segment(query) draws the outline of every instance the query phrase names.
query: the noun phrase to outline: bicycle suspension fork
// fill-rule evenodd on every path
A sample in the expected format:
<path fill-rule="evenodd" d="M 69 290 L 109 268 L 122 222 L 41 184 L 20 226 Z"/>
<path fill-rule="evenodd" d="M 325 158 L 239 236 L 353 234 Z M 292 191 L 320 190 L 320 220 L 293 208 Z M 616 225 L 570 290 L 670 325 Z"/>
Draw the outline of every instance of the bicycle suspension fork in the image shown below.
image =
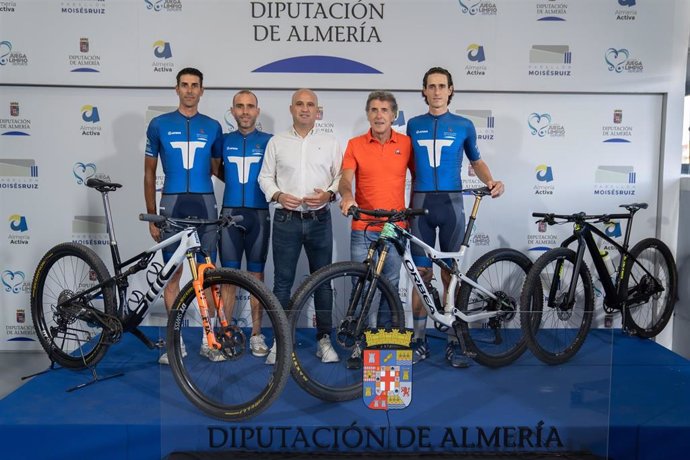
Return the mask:
<path fill-rule="evenodd" d="M 364 328 L 365 323 L 369 313 L 373 299 L 376 293 L 376 288 L 386 260 L 389 249 L 384 240 L 380 239 L 370 245 L 365 263 L 367 264 L 368 268 L 365 278 L 356 285 L 349 308 L 348 316 L 353 316 L 364 292 L 365 297 L 362 303 L 362 308 L 358 318 L 354 330 L 357 337 Z M 378 259 L 374 263 L 374 256 L 379 246 L 383 246 L 380 252 Z M 369 282 L 369 286 L 365 289 L 366 282 Z"/>
<path fill-rule="evenodd" d="M 193 278 L 193 285 L 204 330 L 209 348 L 220 350 L 222 347 L 220 343 L 216 338 L 215 333 L 211 327 L 209 316 L 209 307 L 206 295 L 203 288 L 205 275 L 206 270 L 215 268 L 209 257 L 206 257 L 206 262 L 197 266 L 194 253 L 188 253 L 187 257 Z M 217 285 L 213 285 L 211 291 L 214 303 L 215 312 L 224 331 L 227 331 L 228 326 L 228 322 L 224 311 L 221 292 L 221 287 Z"/>

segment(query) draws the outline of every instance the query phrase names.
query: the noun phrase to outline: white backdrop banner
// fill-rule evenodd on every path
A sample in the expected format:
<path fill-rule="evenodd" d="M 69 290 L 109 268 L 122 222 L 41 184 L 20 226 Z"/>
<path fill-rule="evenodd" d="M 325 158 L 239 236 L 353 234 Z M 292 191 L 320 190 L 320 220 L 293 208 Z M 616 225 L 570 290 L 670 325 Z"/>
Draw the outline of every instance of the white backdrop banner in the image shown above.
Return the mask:
<path fill-rule="evenodd" d="M 658 234 L 673 248 L 676 242 L 682 106 L 690 19 L 690 3 L 680 0 L 524 0 L 274 1 L 149 0 L 79 0 L 64 2 L 33 0 L 0 0 L 0 266 L 0 350 L 38 348 L 30 317 L 29 288 L 38 259 L 52 246 L 63 241 L 78 241 L 92 248 L 109 263 L 110 258 L 100 195 L 82 184 L 91 176 L 121 182 L 125 187 L 111 195 L 116 233 L 124 259 L 152 245 L 146 225 L 136 219 L 143 210 L 143 158 L 145 129 L 151 117 L 177 107 L 173 78 L 179 69 L 192 65 L 204 71 L 206 88 L 200 111 L 219 120 L 226 132 L 235 129 L 228 108 L 236 88 L 255 88 L 261 106 L 261 128 L 271 133 L 287 129 L 291 121 L 288 110 L 292 90 L 301 87 L 317 88 L 322 115 L 317 129 L 335 134 L 344 148 L 348 139 L 367 130 L 364 106 L 369 89 L 393 89 L 401 110 L 395 128 L 404 132 L 406 120 L 427 110 L 419 92 L 423 73 L 431 66 L 447 67 L 453 74 L 457 91 L 450 110 L 471 119 L 477 127 L 480 149 L 494 176 L 507 184 L 504 198 L 483 201 L 464 268 L 490 248 L 512 247 L 536 257 L 546 249 L 558 245 L 570 230 L 566 226 L 541 229 L 530 215 L 533 211 L 614 213 L 620 204 L 645 201 L 651 208 L 638 214 L 632 240 Z M 335 260 L 349 260 L 349 222 L 334 209 Z M 480 185 L 465 162 L 462 173 L 465 187 Z M 157 305 L 147 323 L 160 324 L 165 316 L 161 305 Z M 265 282 L 271 287 L 273 269 L 270 253 Z M 297 283 L 308 274 L 304 260 L 299 265 Z M 614 224 L 606 231 L 616 238 L 625 231 Z M 403 280 L 400 293 L 407 300 L 409 285 Z M 131 288 L 141 290 L 145 274 Z"/>

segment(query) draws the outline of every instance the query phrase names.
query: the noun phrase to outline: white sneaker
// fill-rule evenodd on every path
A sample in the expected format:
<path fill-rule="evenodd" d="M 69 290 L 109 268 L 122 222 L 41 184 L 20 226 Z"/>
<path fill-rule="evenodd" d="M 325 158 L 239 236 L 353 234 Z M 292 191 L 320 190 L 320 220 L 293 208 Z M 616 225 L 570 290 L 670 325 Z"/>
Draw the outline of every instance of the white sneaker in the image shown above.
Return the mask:
<path fill-rule="evenodd" d="M 339 358 L 336 352 L 333 348 L 331 344 L 329 336 L 325 336 L 318 341 L 318 349 L 315 355 L 324 363 L 328 363 L 339 362 Z"/>
<path fill-rule="evenodd" d="M 208 344 L 202 343 L 200 351 L 200 355 L 208 359 L 213 362 L 225 361 L 226 359 L 225 355 L 219 350 L 214 349 L 210 348 Z"/>
<path fill-rule="evenodd" d="M 263 357 L 269 355 L 269 349 L 265 341 L 265 337 L 262 333 L 258 335 L 254 335 L 250 337 L 250 347 L 252 355 L 259 357 Z"/>
<path fill-rule="evenodd" d="M 269 352 L 265 361 L 265 364 L 270 365 L 274 365 L 276 360 L 276 345 L 275 340 Z"/>
<path fill-rule="evenodd" d="M 164 352 L 159 358 L 158 363 L 159 361 L 159 364 L 169 365 L 169 361 L 168 357 L 167 352 Z M 186 348 L 182 336 L 180 339 L 180 345 L 182 356 L 183 358 L 187 356 Z"/>

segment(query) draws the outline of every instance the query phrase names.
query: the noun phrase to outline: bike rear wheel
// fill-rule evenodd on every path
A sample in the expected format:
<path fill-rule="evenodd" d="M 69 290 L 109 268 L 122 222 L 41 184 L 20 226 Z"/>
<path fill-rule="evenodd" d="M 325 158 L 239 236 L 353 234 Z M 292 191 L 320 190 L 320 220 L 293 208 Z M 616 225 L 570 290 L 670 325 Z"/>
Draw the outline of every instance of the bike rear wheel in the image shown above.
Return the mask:
<path fill-rule="evenodd" d="M 536 357 L 547 364 L 561 364 L 572 358 L 582 346 L 589 330 L 593 316 L 594 296 L 590 272 L 583 262 L 578 273 L 574 273 L 577 256 L 575 252 L 566 248 L 556 248 L 550 250 L 537 259 L 529 273 L 522 291 L 520 300 L 521 312 L 521 321 L 527 344 Z M 568 291 L 573 282 L 577 284 L 573 304 L 567 304 Z"/>
<path fill-rule="evenodd" d="M 280 396 L 289 375 L 291 348 L 287 318 L 277 299 L 260 281 L 243 272 L 231 269 L 219 269 L 205 272 L 203 289 L 219 289 L 223 303 L 235 298 L 228 329 L 223 328 L 215 315 L 209 318 L 211 327 L 223 347 L 220 352 L 210 353 L 202 346 L 203 326 L 194 289 L 191 281 L 181 290 L 169 317 L 167 331 L 167 352 L 173 375 L 184 395 L 197 407 L 209 416 L 228 421 L 238 421 L 247 419 L 265 410 Z M 268 347 L 275 343 L 275 361 L 273 365 L 266 365 L 266 350 L 254 350 L 251 346 L 253 320 L 251 298 L 260 306 L 260 329 Z M 207 301 L 212 310 L 214 303 L 210 296 Z"/>
<path fill-rule="evenodd" d="M 674 308 L 677 297 L 677 268 L 670 250 L 663 242 L 654 238 L 648 238 L 637 243 L 629 252 L 635 258 L 635 262 L 628 265 L 624 273 L 622 281 L 627 293 L 627 301 L 638 299 L 633 305 L 625 307 L 625 327 L 644 339 L 654 337 L 660 333 L 668 323 Z"/>
<path fill-rule="evenodd" d="M 491 367 L 500 367 L 511 363 L 521 356 L 527 347 L 521 327 L 518 302 L 523 284 L 532 264 L 530 259 L 518 251 L 510 249 L 496 249 L 480 257 L 467 272 L 467 276 L 496 296 L 498 301 L 491 299 L 478 289 L 468 283 L 463 283 L 459 293 L 458 308 L 465 314 L 471 314 L 495 311 L 499 312 L 497 316 L 467 323 L 462 320 L 459 324 L 468 352 L 473 355 L 473 359 L 483 365 Z"/>
<path fill-rule="evenodd" d="M 39 341 L 51 360 L 66 368 L 79 369 L 94 365 L 101 360 L 111 342 L 111 338 L 104 332 L 103 323 L 95 320 L 93 309 L 109 316 L 111 321 L 118 321 L 113 318 L 116 310 L 115 292 L 112 285 L 105 286 L 85 296 L 77 297 L 79 293 L 107 280 L 110 276 L 104 263 L 92 249 L 76 243 L 63 243 L 52 248 L 43 257 L 38 265 L 33 278 L 31 296 L 31 309 L 32 317 Z M 120 324 L 112 324 L 116 329 Z M 70 298 L 74 301 L 64 302 Z"/>
<path fill-rule="evenodd" d="M 311 275 L 298 289 L 291 300 L 290 324 L 293 340 L 292 375 L 296 382 L 311 395 L 326 401 L 346 401 L 362 396 L 362 369 L 357 367 L 356 350 L 363 351 L 366 346 L 365 336 L 354 332 L 355 323 L 362 317 L 365 297 L 371 280 L 368 268 L 364 263 L 348 262 L 339 262 L 322 268 Z M 387 279 L 381 278 L 377 281 L 371 311 L 381 306 L 381 298 L 386 301 L 390 309 L 383 307 L 390 315 L 391 328 L 398 329 L 404 327 L 404 311 L 397 292 Z M 338 362 L 325 362 L 316 354 L 319 349 L 317 341 L 317 316 L 337 355 Z M 352 304 L 353 315 L 346 314 Z M 359 290 L 361 294 L 357 301 L 355 293 Z"/>

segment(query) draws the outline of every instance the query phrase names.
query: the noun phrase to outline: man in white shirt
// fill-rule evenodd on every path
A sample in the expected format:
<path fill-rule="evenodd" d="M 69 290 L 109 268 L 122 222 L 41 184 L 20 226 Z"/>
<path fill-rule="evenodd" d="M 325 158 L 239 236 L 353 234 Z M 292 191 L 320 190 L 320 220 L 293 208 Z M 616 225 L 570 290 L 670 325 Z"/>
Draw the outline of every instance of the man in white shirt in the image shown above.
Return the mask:
<path fill-rule="evenodd" d="M 336 139 L 331 135 L 313 132 L 318 112 L 318 100 L 316 94 L 308 89 L 300 89 L 293 94 L 290 109 L 293 120 L 292 128 L 271 138 L 268 143 L 258 181 L 267 201 L 276 203 L 272 231 L 272 244 L 274 267 L 274 293 L 283 307 L 287 310 L 295 275 L 296 266 L 303 246 L 308 257 L 310 273 L 332 262 L 333 237 L 329 202 L 334 201 L 340 178 L 342 152 Z M 326 286 L 316 291 L 315 300 L 317 335 L 317 355 L 324 363 L 340 361 L 332 346 L 330 335 L 331 330 L 332 290 Z M 272 365 L 275 359 L 275 343 L 266 362 Z"/>

